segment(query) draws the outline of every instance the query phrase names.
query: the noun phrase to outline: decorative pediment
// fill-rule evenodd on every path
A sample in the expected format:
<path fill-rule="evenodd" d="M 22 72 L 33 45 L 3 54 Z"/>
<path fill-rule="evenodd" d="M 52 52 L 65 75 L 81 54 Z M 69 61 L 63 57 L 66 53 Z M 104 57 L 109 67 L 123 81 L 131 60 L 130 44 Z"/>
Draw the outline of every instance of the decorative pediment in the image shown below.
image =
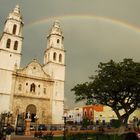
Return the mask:
<path fill-rule="evenodd" d="M 17 70 L 17 74 L 23 75 L 28 77 L 32 77 L 45 78 L 50 78 L 50 76 L 43 71 L 45 70 L 43 70 L 41 65 L 38 63 L 36 59 L 35 59 L 31 61 L 25 68 Z"/>

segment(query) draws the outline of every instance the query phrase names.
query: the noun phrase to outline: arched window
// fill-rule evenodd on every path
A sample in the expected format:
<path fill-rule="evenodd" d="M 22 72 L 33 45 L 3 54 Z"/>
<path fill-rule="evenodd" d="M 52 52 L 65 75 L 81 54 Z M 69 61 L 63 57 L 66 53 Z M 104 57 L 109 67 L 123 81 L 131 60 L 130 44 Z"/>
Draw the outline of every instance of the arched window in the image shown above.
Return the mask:
<path fill-rule="evenodd" d="M 54 62 L 56 59 L 56 55 L 57 55 L 55 51 L 53 55 L 53 58 Z"/>
<path fill-rule="evenodd" d="M 13 30 L 13 34 L 16 34 L 17 25 L 15 24 L 14 23 Z"/>
<path fill-rule="evenodd" d="M 61 40 L 57 39 L 57 43 L 61 42 L 59 41 Z"/>
<path fill-rule="evenodd" d="M 11 39 L 8 39 L 6 44 L 6 48 L 10 48 L 11 43 Z"/>
<path fill-rule="evenodd" d="M 62 62 L 62 54 L 59 54 L 59 62 Z"/>
<path fill-rule="evenodd" d="M 33 82 L 30 87 L 30 92 L 35 92 L 35 84 Z"/>
<path fill-rule="evenodd" d="M 87 111 L 88 110 L 84 109 L 84 117 L 88 116 L 87 115 Z"/>
<path fill-rule="evenodd" d="M 23 85 L 19 84 L 18 89 L 20 92 L 22 90 L 22 86 Z"/>
<path fill-rule="evenodd" d="M 14 50 L 17 50 L 18 48 L 18 41 L 15 41 L 14 44 Z"/>
<path fill-rule="evenodd" d="M 44 88 L 44 94 L 46 94 L 46 88 Z"/>
<path fill-rule="evenodd" d="M 93 114 L 93 112 L 92 107 L 91 109 L 90 107 L 89 114 L 91 118 Z"/>

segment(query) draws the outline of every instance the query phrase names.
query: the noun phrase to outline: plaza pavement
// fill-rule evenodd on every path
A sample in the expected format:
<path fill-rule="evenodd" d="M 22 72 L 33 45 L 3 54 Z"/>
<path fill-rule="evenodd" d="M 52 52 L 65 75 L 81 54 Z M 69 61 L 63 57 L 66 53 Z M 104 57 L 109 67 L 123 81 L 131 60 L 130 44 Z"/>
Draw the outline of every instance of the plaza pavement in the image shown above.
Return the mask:
<path fill-rule="evenodd" d="M 41 140 L 38 138 L 34 138 L 34 136 L 30 136 L 18 135 L 12 135 L 11 138 L 11 140 Z"/>

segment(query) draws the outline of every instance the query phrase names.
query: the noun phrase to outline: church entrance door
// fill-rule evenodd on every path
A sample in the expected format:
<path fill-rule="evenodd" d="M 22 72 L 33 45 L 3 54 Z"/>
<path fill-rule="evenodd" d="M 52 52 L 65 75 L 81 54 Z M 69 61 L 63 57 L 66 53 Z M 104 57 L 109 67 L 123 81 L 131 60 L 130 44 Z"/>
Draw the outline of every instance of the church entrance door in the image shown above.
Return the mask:
<path fill-rule="evenodd" d="M 27 119 L 27 114 L 30 113 L 31 122 L 35 122 L 36 108 L 36 106 L 32 104 L 29 104 L 26 109 L 26 117 Z"/>

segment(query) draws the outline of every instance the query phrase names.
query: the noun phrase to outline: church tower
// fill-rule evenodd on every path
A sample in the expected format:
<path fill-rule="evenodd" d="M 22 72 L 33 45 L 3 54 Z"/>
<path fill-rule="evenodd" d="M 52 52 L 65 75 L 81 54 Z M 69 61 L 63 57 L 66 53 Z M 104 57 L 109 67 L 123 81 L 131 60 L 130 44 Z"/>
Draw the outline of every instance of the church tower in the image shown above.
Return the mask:
<path fill-rule="evenodd" d="M 2 36 L 0 40 L 0 60 L 5 60 L 0 62 L 0 68 L 10 70 L 14 70 L 15 65 L 16 65 L 18 69 L 20 66 L 21 55 L 22 43 L 23 38 L 22 35 L 22 29 L 23 25 L 22 18 L 20 14 L 20 10 L 18 4 L 13 11 L 14 12 L 10 13 L 5 22 L 4 30 Z"/>
<path fill-rule="evenodd" d="M 20 14 L 20 10 L 18 4 L 14 9 L 9 15 L 6 20 L 4 25 L 4 29 L 2 35 L 0 39 L 0 76 L 1 74 L 0 83 L 0 111 L 5 110 L 10 110 L 10 105 L 12 93 L 11 94 L 12 84 L 12 73 L 15 69 L 20 67 L 21 54 L 22 44 L 23 36 L 22 38 L 22 33 L 23 23 L 22 18 Z"/>
<path fill-rule="evenodd" d="M 53 80 L 54 78 L 54 84 L 52 98 L 52 122 L 58 124 L 62 124 L 63 120 L 62 120 L 64 105 L 64 89 L 65 71 L 65 52 L 63 44 L 63 41 L 64 39 L 62 31 L 60 27 L 59 21 L 56 20 L 53 25 L 47 38 L 47 49 L 45 50 L 44 57 L 44 71 L 52 77 Z"/>

